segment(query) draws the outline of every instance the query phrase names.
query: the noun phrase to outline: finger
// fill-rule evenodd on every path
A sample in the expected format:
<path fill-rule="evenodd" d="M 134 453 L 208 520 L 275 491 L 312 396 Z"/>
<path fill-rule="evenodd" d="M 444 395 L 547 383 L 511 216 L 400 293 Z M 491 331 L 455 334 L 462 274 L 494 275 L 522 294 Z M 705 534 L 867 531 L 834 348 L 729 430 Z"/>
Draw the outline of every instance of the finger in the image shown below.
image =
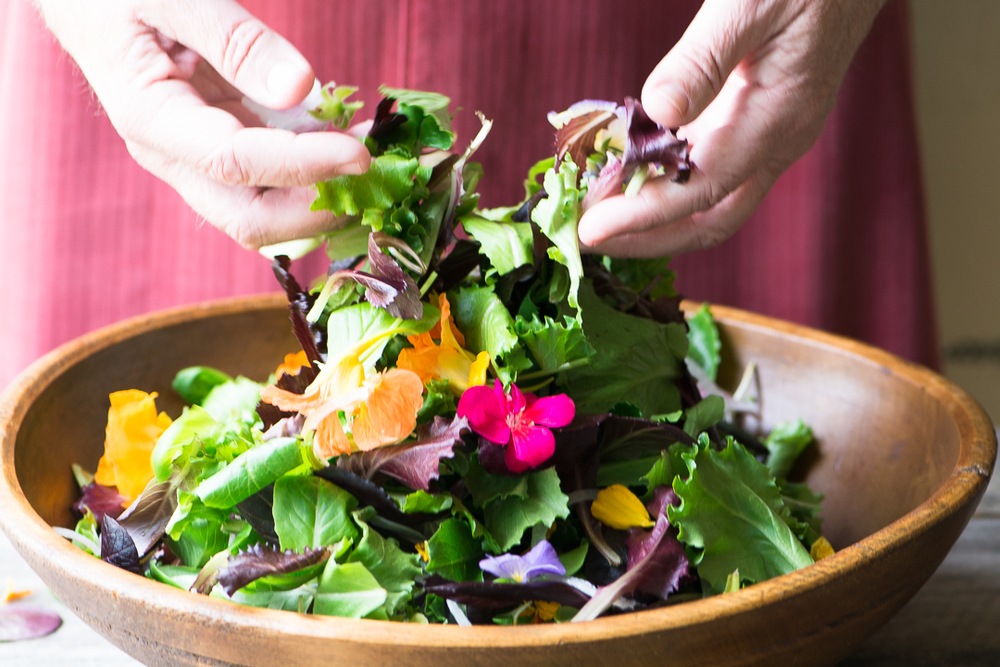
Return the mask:
<path fill-rule="evenodd" d="M 277 109 L 287 109 L 299 103 L 307 96 L 315 80 L 315 74 L 310 64 L 288 41 L 263 23 L 234 0 L 215 0 L 211 3 L 200 0 L 185 0 L 174 4 L 173 10 L 151 23 L 168 36 L 200 54 L 228 81 L 247 96 L 265 106 Z"/>
<path fill-rule="evenodd" d="M 230 186 L 206 180 L 198 173 L 178 166 L 170 175 L 171 183 L 192 209 L 208 222 L 228 235 L 244 248 L 255 249 L 279 242 L 315 236 L 336 226 L 338 220 L 328 211 L 314 211 L 309 208 L 317 195 L 314 187 L 279 188 L 251 188 Z"/>
<path fill-rule="evenodd" d="M 146 168 L 155 171 L 155 162 L 166 160 L 180 162 L 212 179 L 225 184 L 242 186 L 285 187 L 308 185 L 340 175 L 363 173 L 370 163 L 370 155 L 360 141 L 344 133 L 334 132 L 297 133 L 273 128 L 245 127 L 226 110 L 206 105 L 197 95 L 186 81 L 163 81 L 134 103 L 139 107 L 123 121 L 134 126 L 122 129 L 122 135 L 130 138 L 130 151 Z"/>
<path fill-rule="evenodd" d="M 696 119 L 722 89 L 730 75 L 744 57 L 765 40 L 763 27 L 771 22 L 758 16 L 767 11 L 768 2 L 761 10 L 761 4 L 730 0 L 707 0 L 698 12 L 681 38 L 652 71 L 644 84 L 641 99 L 644 108 L 650 117 L 664 127 L 679 127 Z"/>
<path fill-rule="evenodd" d="M 662 257 L 715 246 L 735 233 L 760 202 L 768 188 L 756 182 L 750 182 L 738 188 L 722 201 L 707 211 L 663 224 L 645 227 L 636 226 L 636 231 L 630 231 L 606 239 L 596 244 L 583 243 L 588 251 L 618 257 Z"/>

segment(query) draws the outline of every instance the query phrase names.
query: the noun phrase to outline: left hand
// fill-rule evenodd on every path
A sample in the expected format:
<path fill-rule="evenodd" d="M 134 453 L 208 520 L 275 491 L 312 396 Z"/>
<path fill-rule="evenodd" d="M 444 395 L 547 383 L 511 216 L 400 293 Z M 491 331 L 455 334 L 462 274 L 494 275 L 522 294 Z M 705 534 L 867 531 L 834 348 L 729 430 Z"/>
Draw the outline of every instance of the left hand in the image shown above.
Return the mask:
<path fill-rule="evenodd" d="M 647 182 L 635 197 L 613 196 L 587 210 L 579 224 L 581 244 L 598 253 L 622 256 L 663 256 L 716 245 L 733 234 L 756 207 L 780 175 L 816 142 L 850 62 L 885 0 L 706 0 L 684 35 L 649 75 L 642 91 L 642 104 L 650 117 L 664 127 L 680 127 L 678 134 L 691 143 L 691 159 L 695 166 L 690 179 L 681 185 L 663 177 Z"/>

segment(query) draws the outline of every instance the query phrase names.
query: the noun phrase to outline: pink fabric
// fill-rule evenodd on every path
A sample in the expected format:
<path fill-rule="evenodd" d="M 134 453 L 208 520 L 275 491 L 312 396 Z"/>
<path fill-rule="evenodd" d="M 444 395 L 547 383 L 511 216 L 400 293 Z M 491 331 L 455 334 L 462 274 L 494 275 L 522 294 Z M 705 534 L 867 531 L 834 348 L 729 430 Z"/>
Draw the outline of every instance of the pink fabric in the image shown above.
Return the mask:
<path fill-rule="evenodd" d="M 276 289 L 268 262 L 197 219 L 175 192 L 134 164 L 73 65 L 47 33 L 28 3 L 16 1 L 0 5 L 0 241 L 7 280 L 0 296 L 0 387 L 40 354 L 84 332 L 133 315 L 179 304 Z M 891 2 L 855 61 L 834 113 L 818 145 L 781 179 L 754 217 L 732 240 L 714 249 L 677 258 L 678 286 L 688 297 L 741 307 L 857 337 L 931 366 L 937 366 L 937 345 L 910 87 L 906 6 Z M 525 168 L 552 148 L 545 113 L 585 97 L 616 99 L 638 94 L 645 76 L 682 32 L 698 2 L 587 0 L 532 1 L 372 0 L 360 2 L 252 0 L 246 6 L 298 46 L 313 63 L 321 79 L 361 86 L 371 111 L 378 83 L 441 91 L 451 96 L 460 110 L 457 125 L 461 138 L 470 139 L 476 128 L 475 109 L 496 120 L 495 131 L 477 157 L 487 169 L 485 204 L 512 203 L 520 197 Z M 295 271 L 308 278 L 322 270 L 320 256 Z"/>

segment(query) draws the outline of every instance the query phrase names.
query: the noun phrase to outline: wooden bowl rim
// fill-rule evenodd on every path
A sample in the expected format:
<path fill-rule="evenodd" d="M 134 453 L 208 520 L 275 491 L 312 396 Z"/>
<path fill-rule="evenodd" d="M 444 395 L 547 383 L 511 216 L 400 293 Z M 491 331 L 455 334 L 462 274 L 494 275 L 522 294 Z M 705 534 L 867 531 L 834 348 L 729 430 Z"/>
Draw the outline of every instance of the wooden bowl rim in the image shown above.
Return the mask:
<path fill-rule="evenodd" d="M 730 594 L 687 602 L 674 606 L 597 619 L 583 624 L 556 624 L 514 627 L 429 625 L 313 616 L 244 606 L 221 599 L 199 596 L 126 572 L 85 554 L 56 533 L 30 506 L 14 474 L 14 446 L 18 429 L 29 407 L 60 373 L 90 355 L 123 340 L 165 327 L 222 315 L 279 308 L 287 303 L 281 294 L 266 294 L 223 299 L 168 309 L 123 320 L 66 343 L 33 363 L 0 395 L 0 463 L 4 469 L 0 486 L 0 525 L 23 556 L 31 552 L 71 578 L 85 578 L 115 592 L 117 600 L 155 606 L 195 619 L 200 617 L 240 628 L 265 628 L 265 632 L 323 640 L 342 639 L 356 644 L 469 648 L 539 647 L 562 643 L 598 642 L 648 634 L 724 620 L 820 587 L 883 554 L 899 549 L 957 512 L 978 503 L 992 474 L 997 452 L 996 432 L 982 407 L 962 389 L 928 369 L 859 341 L 726 306 L 710 306 L 717 319 L 750 329 L 777 332 L 815 347 L 834 348 L 918 385 L 941 403 L 957 424 L 961 445 L 957 462 L 942 486 L 918 507 L 887 526 L 811 566 Z"/>

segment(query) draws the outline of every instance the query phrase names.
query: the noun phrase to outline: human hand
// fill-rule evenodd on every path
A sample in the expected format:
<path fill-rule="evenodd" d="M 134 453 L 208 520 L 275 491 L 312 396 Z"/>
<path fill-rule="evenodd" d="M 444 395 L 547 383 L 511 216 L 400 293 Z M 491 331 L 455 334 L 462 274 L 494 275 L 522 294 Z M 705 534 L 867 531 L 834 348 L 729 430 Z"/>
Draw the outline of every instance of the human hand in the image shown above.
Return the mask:
<path fill-rule="evenodd" d="M 302 102 L 314 87 L 315 75 L 310 65 L 295 48 L 233 0 L 121 0 L 98 2 L 71 0 L 35 0 L 50 29 L 79 66 L 135 161 L 173 187 L 197 213 L 248 248 L 314 235 L 335 223 L 329 212 L 310 212 L 315 183 L 344 173 L 360 173 L 368 168 L 370 157 L 362 143 L 347 134 L 332 131 L 300 133 L 267 127 L 243 104 L 244 96 L 266 107 L 285 110 Z"/>
<path fill-rule="evenodd" d="M 678 134 L 691 142 L 691 160 L 695 166 L 690 179 L 681 185 L 666 178 L 651 179 L 633 197 L 615 196 L 599 202 L 585 212 L 578 227 L 581 243 L 596 252 L 621 256 L 662 256 L 713 246 L 732 235 L 764 197 L 779 175 L 811 147 L 818 137 L 849 64 L 885 0 L 706 0 L 684 35 L 648 76 L 640 99 L 648 115 L 663 127 L 680 127 Z"/>

